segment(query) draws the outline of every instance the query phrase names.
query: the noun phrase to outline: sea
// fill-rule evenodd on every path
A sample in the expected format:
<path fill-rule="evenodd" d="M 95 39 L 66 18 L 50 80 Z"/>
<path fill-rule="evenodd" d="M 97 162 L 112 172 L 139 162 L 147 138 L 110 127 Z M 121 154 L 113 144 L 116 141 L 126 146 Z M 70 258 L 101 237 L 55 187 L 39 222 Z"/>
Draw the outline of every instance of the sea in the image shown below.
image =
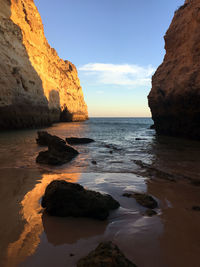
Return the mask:
<path fill-rule="evenodd" d="M 199 267 L 200 239 L 200 142 L 164 136 L 157 136 L 154 129 L 150 127 L 153 123 L 152 118 L 91 118 L 84 122 L 59 123 L 47 128 L 39 129 L 4 131 L 0 132 L 0 266 L 11 267 L 19 266 L 28 267 L 65 267 L 75 267 L 80 258 L 84 257 L 91 251 L 95 249 L 100 242 L 111 241 L 117 245 L 127 258 L 133 262 L 139 267 L 182 267 L 188 266 Z M 85 218 L 59 218 L 46 215 L 40 205 L 46 186 L 54 179 L 59 179 L 79 183 L 88 189 L 112 195 L 120 204 L 120 208 L 111 212 L 107 220 L 101 221 Z M 68 137 L 84 137 L 93 138 L 95 142 L 84 145 L 73 145 L 79 151 L 79 155 L 70 162 L 60 166 L 52 166 L 37 164 L 35 159 L 40 151 L 44 151 L 47 148 L 38 146 L 36 141 L 38 130 L 47 131 L 64 139 Z M 150 217 L 145 215 L 146 208 L 142 207 L 132 198 L 127 198 L 122 195 L 127 192 L 137 192 L 150 194 L 158 203 L 157 215 Z"/>

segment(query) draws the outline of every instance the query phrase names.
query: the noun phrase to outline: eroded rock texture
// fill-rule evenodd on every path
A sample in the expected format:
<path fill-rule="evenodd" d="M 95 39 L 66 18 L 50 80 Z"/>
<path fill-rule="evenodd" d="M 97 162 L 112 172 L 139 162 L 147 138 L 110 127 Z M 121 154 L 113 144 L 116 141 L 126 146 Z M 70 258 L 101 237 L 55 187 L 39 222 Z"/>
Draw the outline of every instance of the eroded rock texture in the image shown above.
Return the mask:
<path fill-rule="evenodd" d="M 76 68 L 71 62 L 60 59 L 54 49 L 50 47 L 44 35 L 43 25 L 39 14 L 33 0 L 1 0 L 0 3 L 0 129 L 31 127 L 41 126 L 50 124 L 56 121 L 69 121 L 84 120 L 88 118 L 87 108 L 78 76 Z"/>
<path fill-rule="evenodd" d="M 77 264 L 77 267 L 95 267 L 93 266 L 100 267 L 137 267 L 136 265 L 126 258 L 122 252 L 121 252 L 117 246 L 110 241 L 106 242 L 104 242 L 100 243 L 96 249 L 88 254 L 87 256 L 79 260 Z"/>
<path fill-rule="evenodd" d="M 148 97 L 153 119 L 155 124 L 155 128 L 158 134 L 163 134 L 200 140 L 200 56 L 200 0 L 188 0 L 175 12 L 173 20 L 164 38 L 166 53 L 164 60 L 157 70 L 152 79 L 152 88 Z"/>
<path fill-rule="evenodd" d="M 53 180 L 46 188 L 45 193 L 42 199 L 42 203 L 41 204 L 48 214 L 52 216 L 69 217 L 67 216 L 78 217 L 88 217 L 97 219 L 101 220 L 105 220 L 109 215 L 110 210 L 113 210 L 119 208 L 120 204 L 108 194 L 103 194 L 90 190 L 84 189 L 84 187 L 79 184 L 71 183 L 64 180 Z"/>

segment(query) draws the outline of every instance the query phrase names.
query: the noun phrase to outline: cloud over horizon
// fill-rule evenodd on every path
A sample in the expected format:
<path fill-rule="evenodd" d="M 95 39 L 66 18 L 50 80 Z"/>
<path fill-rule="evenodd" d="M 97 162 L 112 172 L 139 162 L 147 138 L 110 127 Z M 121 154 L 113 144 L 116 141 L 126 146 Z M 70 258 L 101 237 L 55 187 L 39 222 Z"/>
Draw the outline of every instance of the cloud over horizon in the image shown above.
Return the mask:
<path fill-rule="evenodd" d="M 90 76 L 91 78 L 95 79 L 96 83 L 123 86 L 127 86 L 133 88 L 140 86 L 151 86 L 151 78 L 154 72 L 155 72 L 155 68 L 154 67 L 150 65 L 146 66 L 141 66 L 133 64 L 116 64 L 96 63 L 89 63 L 79 67 L 78 70 L 86 76 Z"/>

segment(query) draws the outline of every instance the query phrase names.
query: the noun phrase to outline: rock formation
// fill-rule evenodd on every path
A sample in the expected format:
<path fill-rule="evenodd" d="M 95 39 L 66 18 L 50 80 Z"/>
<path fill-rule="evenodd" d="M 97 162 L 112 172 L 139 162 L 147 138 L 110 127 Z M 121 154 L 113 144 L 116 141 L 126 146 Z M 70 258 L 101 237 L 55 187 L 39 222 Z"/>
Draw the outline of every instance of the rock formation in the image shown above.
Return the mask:
<path fill-rule="evenodd" d="M 74 145 L 87 144 L 94 142 L 94 140 L 90 138 L 86 138 L 72 137 L 68 137 L 70 138 L 66 138 L 67 143 L 71 145 Z"/>
<path fill-rule="evenodd" d="M 164 38 L 166 53 L 164 60 L 157 70 L 152 79 L 152 88 L 148 98 L 156 130 L 158 134 L 163 134 L 200 140 L 200 66 L 199 62 L 200 58 L 200 37 L 199 33 L 200 23 L 200 0 L 188 0 L 177 10 L 175 12 L 173 20 Z"/>
<path fill-rule="evenodd" d="M 109 211 L 119 208 L 120 204 L 108 194 L 101 194 L 101 193 L 86 189 L 79 184 L 71 183 L 64 180 L 53 180 L 46 188 L 45 193 L 42 199 L 42 206 L 49 215 L 54 216 L 66 217 L 70 216 L 75 217 L 86 217 L 93 218 L 101 220 L 105 220 L 109 215 Z"/>
<path fill-rule="evenodd" d="M 77 267 L 94 267 L 92 266 L 100 267 L 104 266 L 105 267 L 136 267 L 136 265 L 126 258 L 122 252 L 121 252 L 117 246 L 110 241 L 106 242 L 104 242 L 100 243 L 96 249 L 92 251 L 85 257 L 79 260 L 77 264 Z"/>
<path fill-rule="evenodd" d="M 54 136 L 44 131 L 39 131 L 38 133 L 38 137 L 36 140 L 38 144 L 44 146 L 48 146 L 48 150 L 39 152 L 39 154 L 36 159 L 37 163 L 53 165 L 61 165 L 66 163 L 70 161 L 80 153 L 72 147 L 68 145 L 66 145 L 66 142 L 62 139 L 57 136 Z"/>
<path fill-rule="evenodd" d="M 33 0 L 1 0 L 0 3 L 0 129 L 31 127 L 47 125 L 57 121 L 69 121 L 84 120 L 88 118 L 87 107 L 85 103 L 82 90 L 75 66 L 71 62 L 60 59 L 54 49 L 50 47 L 44 35 L 43 25 L 39 14 Z"/>

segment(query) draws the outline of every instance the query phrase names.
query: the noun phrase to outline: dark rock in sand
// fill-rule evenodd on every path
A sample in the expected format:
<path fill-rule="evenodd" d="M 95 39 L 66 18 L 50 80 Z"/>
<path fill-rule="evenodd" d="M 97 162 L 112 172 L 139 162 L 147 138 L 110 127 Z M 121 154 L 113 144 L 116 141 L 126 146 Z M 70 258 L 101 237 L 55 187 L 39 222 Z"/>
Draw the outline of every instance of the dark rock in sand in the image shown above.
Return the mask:
<path fill-rule="evenodd" d="M 94 160 L 93 160 L 90 162 L 94 165 L 97 165 L 97 162 Z"/>
<path fill-rule="evenodd" d="M 150 126 L 150 129 L 155 129 L 155 125 L 154 124 Z"/>
<path fill-rule="evenodd" d="M 87 138 L 69 137 L 71 138 L 66 138 L 67 143 L 70 144 L 87 144 L 93 142 L 95 142 L 93 139 Z"/>
<path fill-rule="evenodd" d="M 157 212 L 152 209 L 148 209 L 145 211 L 145 215 L 151 217 L 158 214 L 157 213 Z"/>
<path fill-rule="evenodd" d="M 65 144 L 66 142 L 62 139 L 57 136 L 54 136 L 45 131 L 38 131 L 37 134 L 38 134 L 38 138 L 36 140 L 37 144 L 41 146 L 47 146 L 52 142 L 59 142 Z"/>
<path fill-rule="evenodd" d="M 200 206 L 194 206 L 193 205 L 192 210 L 196 211 L 200 211 Z"/>
<path fill-rule="evenodd" d="M 200 181 L 198 180 L 191 180 L 191 184 L 195 186 L 200 186 Z"/>
<path fill-rule="evenodd" d="M 96 249 L 88 254 L 89 255 L 84 258 L 80 259 L 77 264 L 77 267 L 127 267 L 136 267 L 136 265 L 126 258 L 116 245 L 109 241 L 110 242 L 106 242 L 100 243 Z"/>
<path fill-rule="evenodd" d="M 149 164 L 147 164 L 143 162 L 140 160 L 132 160 L 135 164 L 141 167 L 142 171 L 142 173 L 140 174 L 150 177 L 164 179 L 173 182 L 175 182 L 179 177 L 174 175 L 170 173 L 168 173 L 158 169 L 155 167 Z M 180 177 L 183 178 L 183 175 Z M 185 176 L 184 178 L 186 178 Z"/>
<path fill-rule="evenodd" d="M 65 180 L 53 180 L 47 187 L 44 195 L 42 199 L 42 207 L 46 208 L 46 212 L 50 215 L 55 216 L 68 217 L 66 216 L 81 217 L 89 217 L 97 219 L 103 220 L 107 218 L 110 210 L 116 209 L 121 205 L 109 195 L 103 195 L 98 192 L 93 191 L 84 189 L 81 185 L 64 181 Z"/>
<path fill-rule="evenodd" d="M 48 140 L 48 149 L 49 150 L 40 152 L 36 159 L 36 162 L 39 163 L 53 165 L 60 165 L 66 163 L 70 161 L 76 156 L 79 154 L 77 150 L 76 151 L 73 147 L 66 145 L 65 141 L 56 136 L 52 136 L 47 139 L 46 138 L 46 142 Z"/>
<path fill-rule="evenodd" d="M 151 196 L 147 194 L 141 193 L 124 193 L 123 196 L 130 198 L 135 198 L 138 204 L 139 204 L 150 209 L 153 209 L 157 207 L 158 205 L 155 199 Z"/>

